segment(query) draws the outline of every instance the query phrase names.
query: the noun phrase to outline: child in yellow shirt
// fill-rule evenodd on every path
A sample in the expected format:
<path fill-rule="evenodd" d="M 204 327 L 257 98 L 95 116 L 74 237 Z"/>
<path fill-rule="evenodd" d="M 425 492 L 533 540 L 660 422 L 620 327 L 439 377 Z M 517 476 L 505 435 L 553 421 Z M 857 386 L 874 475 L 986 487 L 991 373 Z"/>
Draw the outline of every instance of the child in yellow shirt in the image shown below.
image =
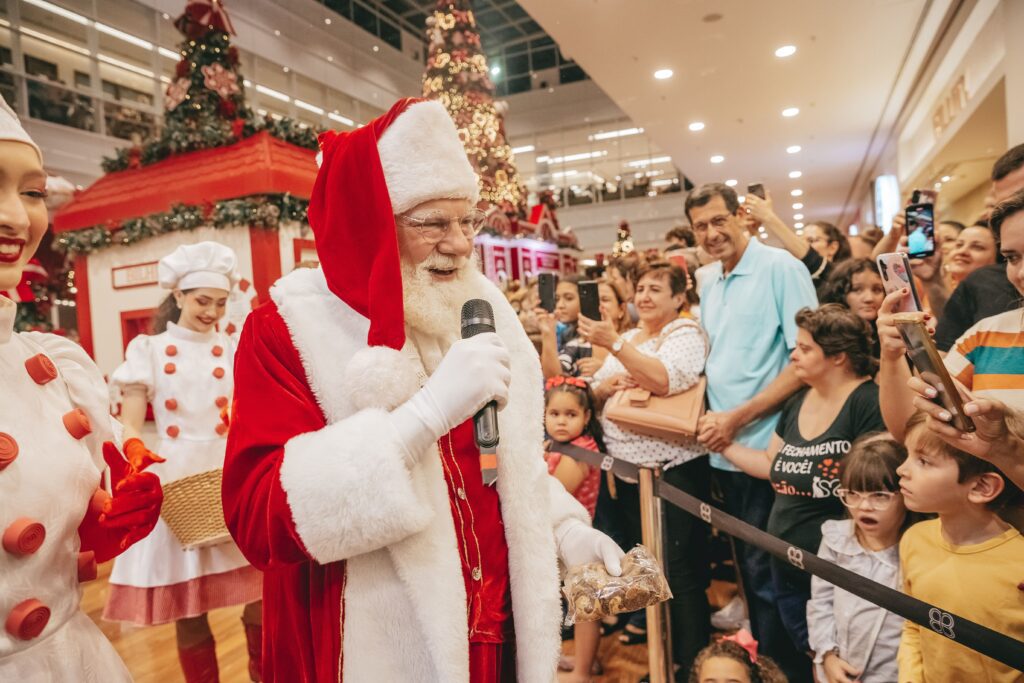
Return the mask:
<path fill-rule="evenodd" d="M 1024 592 L 1018 586 L 1024 576 L 1024 539 L 1018 531 L 1003 521 L 995 512 L 1021 493 L 990 464 L 952 447 L 926 427 L 923 413 L 918 413 L 909 421 L 906 436 L 908 457 L 898 470 L 901 492 L 908 510 L 938 514 L 938 518 L 917 524 L 905 533 L 899 546 L 905 593 L 1019 640 L 1024 640 Z M 947 635 L 955 635 L 955 625 L 938 620 L 932 630 L 906 620 L 899 649 L 899 683 L 1024 683 L 1024 674 L 951 640 Z M 939 635 L 942 630 L 953 630 L 953 634 Z"/>

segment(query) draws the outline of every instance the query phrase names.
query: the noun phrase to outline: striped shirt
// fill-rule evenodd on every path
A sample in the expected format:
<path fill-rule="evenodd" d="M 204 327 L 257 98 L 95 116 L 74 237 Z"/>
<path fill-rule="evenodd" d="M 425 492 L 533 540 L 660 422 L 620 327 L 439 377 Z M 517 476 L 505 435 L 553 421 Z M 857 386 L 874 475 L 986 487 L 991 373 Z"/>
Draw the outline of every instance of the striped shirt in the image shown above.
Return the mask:
<path fill-rule="evenodd" d="M 945 359 L 945 364 L 952 376 L 978 395 L 998 400 L 1016 409 L 1024 409 L 1024 309 L 1017 309 L 982 319 L 967 331 L 952 347 Z"/>

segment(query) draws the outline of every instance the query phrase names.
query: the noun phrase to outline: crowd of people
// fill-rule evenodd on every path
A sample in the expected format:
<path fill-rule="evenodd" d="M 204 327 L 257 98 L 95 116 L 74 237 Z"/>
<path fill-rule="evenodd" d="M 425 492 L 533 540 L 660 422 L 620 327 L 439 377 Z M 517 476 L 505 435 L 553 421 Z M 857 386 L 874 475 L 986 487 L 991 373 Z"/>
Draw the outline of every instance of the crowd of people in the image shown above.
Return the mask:
<path fill-rule="evenodd" d="M 941 390 L 916 375 L 894 319 L 911 293 L 909 287 L 886 293 L 876 260 L 880 254 L 909 251 L 902 215 L 887 234 L 873 227 L 849 237 L 830 223 L 814 222 L 799 235 L 774 213 L 771 194 L 738 196 L 732 188 L 713 182 L 690 191 L 685 204 L 687 225 L 672 229 L 660 254 L 632 252 L 612 259 L 598 277 L 601 321 L 580 314 L 579 277 L 560 279 L 554 311 L 541 309 L 535 282 L 512 296 L 522 324 L 537 346 L 548 385 L 546 427 L 550 440 L 577 443 L 638 465 L 661 467 L 663 480 L 758 528 L 870 579 L 1022 640 L 1019 567 L 1024 558 L 1019 495 L 1024 476 L 1024 308 L 1024 144 L 1007 151 L 994 165 L 985 211 L 971 226 L 937 218 L 935 255 L 910 262 L 923 313 L 978 431 L 958 432 L 947 409 L 932 401 Z M 1023 675 L 741 542 L 732 543 L 737 577 L 757 652 L 746 664 L 770 658 L 789 681 L 1021 681 Z M 707 594 L 710 574 L 709 529 L 700 520 L 666 503 L 665 570 L 674 596 L 670 607 L 674 663 L 680 676 L 702 681 L 713 629 Z M 661 397 L 681 395 L 705 377 L 707 409 L 694 434 L 655 435 L 621 424 L 605 409 L 617 394 L 639 388 Z M 627 548 L 640 541 L 638 486 L 578 463 L 561 482 L 588 506 L 596 524 Z M 587 626 L 577 630 L 576 657 L 562 662 L 574 681 L 585 681 L 596 670 L 598 631 Z M 627 645 L 645 640 L 644 614 L 636 613 L 601 625 L 604 633 L 623 628 L 620 640 Z M 552 473 L 567 472 L 566 455 L 547 454 Z M 716 641 L 710 648 L 742 658 L 743 648 Z M 757 237 L 761 225 L 783 248 L 769 247 Z"/>

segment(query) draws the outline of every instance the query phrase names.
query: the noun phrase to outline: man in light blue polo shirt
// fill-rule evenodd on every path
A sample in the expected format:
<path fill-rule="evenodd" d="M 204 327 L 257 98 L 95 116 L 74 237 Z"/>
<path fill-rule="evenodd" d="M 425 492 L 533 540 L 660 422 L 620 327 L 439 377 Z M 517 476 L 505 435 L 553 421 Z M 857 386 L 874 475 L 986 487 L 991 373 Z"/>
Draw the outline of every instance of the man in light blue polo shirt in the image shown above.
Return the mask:
<path fill-rule="evenodd" d="M 686 212 L 699 243 L 717 262 L 710 267 L 701 292 L 701 321 L 709 336 L 712 348 L 706 364 L 708 402 L 711 410 L 701 421 L 699 439 L 712 450 L 711 463 L 723 494 L 727 512 L 761 529 L 765 529 L 775 495 L 769 483 L 740 472 L 718 453 L 733 441 L 758 449 L 767 449 L 783 402 L 802 386 L 789 365 L 789 356 L 796 344 L 796 313 L 803 307 L 817 307 L 815 290 L 805 265 L 785 251 L 769 247 L 750 237 L 746 215 L 734 190 L 722 184 L 710 183 L 693 190 L 686 200 Z M 794 657 L 807 657 L 795 651 L 782 626 L 775 606 L 768 553 L 737 542 L 736 548 L 754 636 L 760 641 L 762 651 L 779 661 L 785 671 Z"/>

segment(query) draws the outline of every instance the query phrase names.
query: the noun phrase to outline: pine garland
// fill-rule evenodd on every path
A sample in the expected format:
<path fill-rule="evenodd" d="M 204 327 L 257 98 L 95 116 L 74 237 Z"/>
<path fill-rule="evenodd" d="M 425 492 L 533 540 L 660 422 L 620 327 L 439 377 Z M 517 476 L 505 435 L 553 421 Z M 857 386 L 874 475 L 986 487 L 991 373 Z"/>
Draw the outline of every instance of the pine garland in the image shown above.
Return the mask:
<path fill-rule="evenodd" d="M 293 221 L 306 224 L 308 200 L 285 194 L 260 195 L 231 199 L 200 205 L 176 204 L 168 211 L 108 224 L 61 233 L 54 243 L 54 249 L 73 255 L 90 254 L 111 246 L 125 246 L 166 233 L 194 230 L 201 227 L 220 229 L 251 226 L 277 230 L 282 222 Z"/>

